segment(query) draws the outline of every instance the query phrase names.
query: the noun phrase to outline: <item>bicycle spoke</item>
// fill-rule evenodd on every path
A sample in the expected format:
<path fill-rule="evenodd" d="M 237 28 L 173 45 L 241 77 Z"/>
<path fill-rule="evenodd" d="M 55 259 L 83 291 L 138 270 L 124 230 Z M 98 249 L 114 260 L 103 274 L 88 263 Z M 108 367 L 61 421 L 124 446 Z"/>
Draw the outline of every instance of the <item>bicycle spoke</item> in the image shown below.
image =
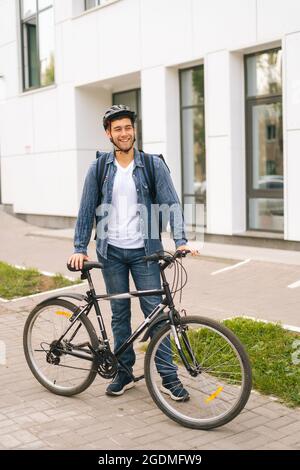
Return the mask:
<path fill-rule="evenodd" d="M 233 418 L 246 403 L 251 389 L 251 381 L 249 382 L 249 372 L 245 374 L 244 365 L 246 358 L 242 361 L 240 357 L 241 351 L 239 342 L 236 347 L 227 336 L 226 330 L 221 327 L 217 322 L 205 320 L 205 325 L 194 316 L 189 322 L 188 317 L 181 322 L 187 324 L 187 328 L 182 329 L 183 333 L 178 329 L 178 338 L 182 348 L 180 355 L 170 329 L 165 327 L 164 333 L 159 334 L 148 348 L 145 361 L 146 372 L 146 379 L 149 390 L 156 403 L 168 416 L 186 426 L 202 429 L 208 429 L 219 425 Z M 183 401 L 175 397 L 179 387 L 188 393 L 189 401 Z M 186 360 L 193 372 L 192 374 L 185 365 Z M 185 355 L 185 362 L 182 358 L 181 354 Z M 163 379 L 163 388 L 160 387 Z M 174 377 L 174 365 L 176 372 Z M 170 377 L 170 383 L 166 380 Z"/>
<path fill-rule="evenodd" d="M 75 345 L 86 344 L 91 344 L 91 338 L 89 333 L 85 327 L 82 327 L 82 322 L 76 321 L 72 326 L 68 333 L 60 343 L 55 345 L 58 340 L 70 326 L 69 319 L 73 314 L 73 310 L 69 310 L 68 306 L 73 304 L 64 301 L 50 303 L 37 310 L 30 320 L 26 337 L 27 345 L 27 355 L 37 378 L 47 387 L 60 394 L 70 395 L 82 389 L 86 388 L 89 382 L 93 380 L 97 372 L 92 361 L 88 361 L 84 358 L 68 354 L 68 348 L 78 351 L 81 350 Z M 71 345 L 67 339 L 72 336 L 75 339 Z"/>

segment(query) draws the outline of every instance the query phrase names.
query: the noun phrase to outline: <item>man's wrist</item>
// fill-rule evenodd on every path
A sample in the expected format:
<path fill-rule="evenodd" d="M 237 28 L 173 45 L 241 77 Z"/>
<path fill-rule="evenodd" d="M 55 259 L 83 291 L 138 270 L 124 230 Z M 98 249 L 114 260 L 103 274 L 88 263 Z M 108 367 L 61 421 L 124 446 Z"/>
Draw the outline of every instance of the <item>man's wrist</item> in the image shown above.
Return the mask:
<path fill-rule="evenodd" d="M 184 239 L 174 240 L 176 248 L 177 248 L 181 246 L 187 245 L 188 244 L 188 240 L 183 238 Z"/>

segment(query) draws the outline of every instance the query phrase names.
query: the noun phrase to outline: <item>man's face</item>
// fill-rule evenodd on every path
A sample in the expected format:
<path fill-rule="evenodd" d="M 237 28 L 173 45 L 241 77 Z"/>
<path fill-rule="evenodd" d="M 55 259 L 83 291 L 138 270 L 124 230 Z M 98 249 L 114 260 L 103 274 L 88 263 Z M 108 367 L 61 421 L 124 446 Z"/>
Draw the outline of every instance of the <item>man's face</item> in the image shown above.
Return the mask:
<path fill-rule="evenodd" d="M 132 146 L 134 142 L 135 130 L 130 119 L 128 118 L 122 118 L 115 120 L 110 123 L 110 128 L 107 129 L 106 132 L 109 138 L 112 138 L 114 144 L 116 144 L 119 149 L 123 151 L 128 151 Z"/>

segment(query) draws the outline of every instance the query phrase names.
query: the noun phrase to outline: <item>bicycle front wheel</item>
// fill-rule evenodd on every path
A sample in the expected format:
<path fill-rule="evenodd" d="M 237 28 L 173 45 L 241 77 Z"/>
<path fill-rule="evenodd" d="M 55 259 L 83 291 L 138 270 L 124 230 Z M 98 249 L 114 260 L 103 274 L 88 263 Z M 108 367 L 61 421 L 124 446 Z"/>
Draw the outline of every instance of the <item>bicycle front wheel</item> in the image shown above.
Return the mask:
<path fill-rule="evenodd" d="M 251 390 L 251 368 L 248 357 L 243 346 L 234 334 L 227 328 L 221 324 L 208 318 L 195 316 L 189 316 L 181 319 L 181 324 L 176 327 L 178 337 L 182 353 L 181 355 L 175 342 L 172 330 L 169 324 L 161 328 L 153 338 L 150 343 L 145 356 L 145 377 L 147 386 L 151 396 L 159 408 L 169 417 L 184 426 L 196 429 L 209 429 L 224 425 L 230 421 L 241 412 L 248 400 Z M 176 399 L 176 389 L 183 386 L 185 390 L 185 400 Z M 162 377 L 166 382 L 168 374 L 170 376 L 169 393 L 162 384 Z"/>
<path fill-rule="evenodd" d="M 42 385 L 55 394 L 69 396 L 81 393 L 93 382 L 97 374 L 97 362 L 90 348 L 97 349 L 98 341 L 94 328 L 88 318 L 84 315 L 74 322 L 71 328 L 61 341 L 58 341 L 71 324 L 69 320 L 77 310 L 77 306 L 67 301 L 60 299 L 46 301 L 35 307 L 28 317 L 24 327 L 23 340 L 24 351 L 27 362 L 33 374 Z"/>

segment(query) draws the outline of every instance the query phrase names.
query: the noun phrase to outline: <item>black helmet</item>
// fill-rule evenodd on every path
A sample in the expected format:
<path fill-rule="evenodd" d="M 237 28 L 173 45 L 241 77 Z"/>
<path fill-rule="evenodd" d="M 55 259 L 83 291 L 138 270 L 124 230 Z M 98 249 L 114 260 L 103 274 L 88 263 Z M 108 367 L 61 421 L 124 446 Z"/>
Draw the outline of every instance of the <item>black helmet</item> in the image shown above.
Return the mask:
<path fill-rule="evenodd" d="M 103 118 L 103 124 L 105 131 L 108 127 L 109 123 L 113 120 L 123 117 L 129 117 L 131 120 L 133 124 L 134 124 L 136 117 L 136 116 L 135 112 L 131 111 L 129 107 L 125 105 L 119 104 L 121 105 L 114 105 L 109 108 L 105 113 L 104 117 Z"/>

